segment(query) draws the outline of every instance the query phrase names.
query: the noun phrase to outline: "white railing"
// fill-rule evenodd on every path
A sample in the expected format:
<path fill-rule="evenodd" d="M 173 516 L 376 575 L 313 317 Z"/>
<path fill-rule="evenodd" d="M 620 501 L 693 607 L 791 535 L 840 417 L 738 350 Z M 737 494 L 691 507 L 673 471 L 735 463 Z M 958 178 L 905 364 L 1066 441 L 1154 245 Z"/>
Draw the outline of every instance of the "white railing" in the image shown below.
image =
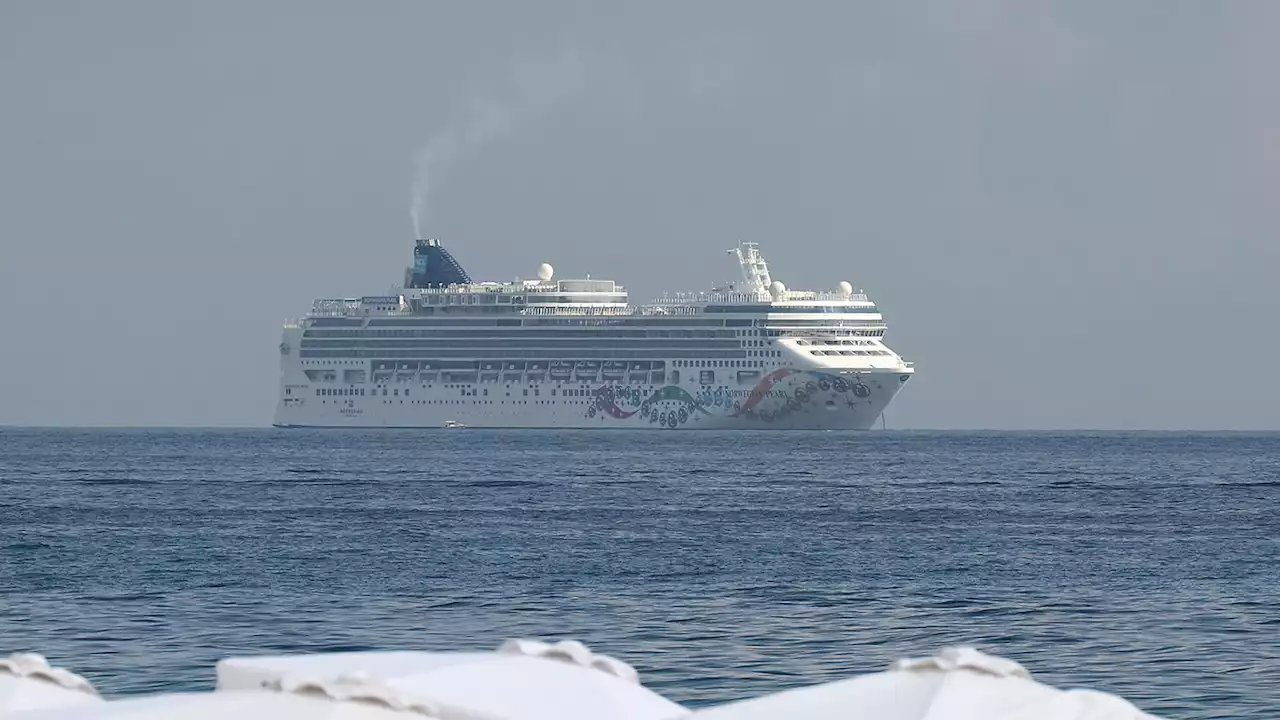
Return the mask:
<path fill-rule="evenodd" d="M 526 308 L 518 314 L 525 316 L 599 316 L 603 317 L 616 316 L 677 316 L 696 315 L 701 313 L 702 307 L 695 305 L 644 305 L 640 306 L 622 306 L 603 308 L 576 308 L 568 306 L 552 307 L 532 307 Z"/>
<path fill-rule="evenodd" d="M 651 304 L 637 307 L 638 314 L 648 316 L 662 316 L 695 315 L 701 313 L 702 308 L 697 305 L 661 305 Z"/>
<path fill-rule="evenodd" d="M 680 305 L 718 303 L 737 303 L 741 304 L 764 303 L 770 302 L 772 298 L 766 293 L 762 294 L 741 292 L 694 292 L 690 293 L 666 293 L 655 299 L 652 304 L 661 306 L 666 305 Z"/>
<path fill-rule="evenodd" d="M 604 307 L 576 307 L 563 305 L 555 307 L 527 307 L 521 310 L 518 314 L 526 316 L 614 316 L 634 314 L 635 310 L 628 306 Z"/>
<path fill-rule="evenodd" d="M 645 305 L 633 306 L 616 303 L 601 303 L 586 307 L 578 307 L 574 304 L 546 305 L 532 305 L 521 308 L 518 314 L 544 316 L 564 315 L 573 316 L 681 315 L 700 314 L 706 304 L 753 305 L 766 312 L 771 302 L 810 301 L 841 304 L 870 302 L 865 294 L 855 293 L 847 296 L 835 291 L 786 291 L 776 301 L 768 295 L 747 292 L 668 293 Z M 356 298 L 320 299 L 314 301 L 309 317 L 317 318 L 417 316 L 405 305 L 388 310 L 370 308 Z M 470 285 L 409 292 L 429 292 L 434 294 L 456 296 L 477 294 L 475 285 Z M 512 286 L 496 286 L 504 288 L 493 292 L 531 292 L 532 288 L 516 288 Z M 478 303 L 449 303 L 441 307 L 483 307 L 489 305 Z M 538 286 L 537 293 L 561 293 L 554 285 Z"/>
<path fill-rule="evenodd" d="M 868 296 L 863 293 L 853 293 L 847 296 L 837 291 L 789 291 L 784 292 L 782 300 L 791 301 L 833 301 L 856 302 L 869 302 Z"/>
<path fill-rule="evenodd" d="M 776 300 L 768 293 L 726 292 L 714 292 L 678 293 L 667 293 L 655 299 L 653 303 L 657 305 L 713 304 L 768 304 Z M 776 301 L 869 302 L 868 296 L 862 293 L 854 293 L 847 296 L 835 291 L 799 291 L 787 290 Z"/>
<path fill-rule="evenodd" d="M 313 302 L 311 317 L 344 317 L 356 315 L 361 305 L 360 299 L 318 299 Z"/>
<path fill-rule="evenodd" d="M 412 288 L 404 291 L 409 294 L 434 295 L 485 294 L 523 294 L 534 293 L 557 294 L 597 294 L 626 293 L 626 287 L 615 282 L 612 290 L 583 291 L 579 290 L 562 290 L 558 280 L 549 282 L 534 282 L 518 281 L 511 283 L 497 283 L 489 284 L 475 283 L 460 285 L 453 285 L 437 288 Z M 611 281 L 594 281 L 588 280 L 583 282 L 605 283 Z M 570 279 L 563 282 L 575 282 Z"/>

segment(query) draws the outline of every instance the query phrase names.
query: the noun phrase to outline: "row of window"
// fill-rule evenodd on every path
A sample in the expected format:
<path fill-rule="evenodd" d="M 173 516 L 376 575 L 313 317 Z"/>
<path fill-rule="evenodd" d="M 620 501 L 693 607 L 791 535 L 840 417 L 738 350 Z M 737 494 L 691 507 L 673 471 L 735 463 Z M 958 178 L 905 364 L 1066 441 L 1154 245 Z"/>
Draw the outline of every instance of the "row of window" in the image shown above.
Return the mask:
<path fill-rule="evenodd" d="M 795 343 L 800 346 L 815 345 L 821 345 L 828 346 L 832 345 L 845 346 L 866 346 L 875 344 L 871 341 L 867 340 L 848 340 L 826 339 L 819 338 L 817 339 L 799 340 Z"/>
<path fill-rule="evenodd" d="M 420 370 L 424 372 L 448 371 L 491 372 L 519 373 L 527 370 L 531 374 L 587 374 L 595 376 L 603 372 L 605 376 L 665 369 L 667 361 L 634 361 L 623 363 L 602 363 L 595 361 L 567 361 L 548 364 L 544 362 L 502 361 L 494 362 L 434 361 L 409 361 L 405 362 L 375 361 L 373 370 L 376 376 L 390 377 L 393 373 L 414 374 Z M 743 360 L 675 360 L 671 363 L 673 367 L 756 367 L 761 363 Z M 316 371 L 308 371 L 309 376 Z"/>
<path fill-rule="evenodd" d="M 444 314 L 471 315 L 514 314 L 518 312 L 523 308 L 510 305 L 491 305 L 473 306 L 460 305 L 433 307 L 429 306 L 423 306 L 418 309 L 420 313 L 430 316 L 437 312 Z"/>
<path fill-rule="evenodd" d="M 410 329 L 306 329 L 303 334 L 304 338 L 376 339 L 393 338 L 459 338 L 469 340 L 483 338 L 501 338 L 509 341 L 532 340 L 542 340 L 548 338 L 582 338 L 587 339 L 610 338 L 734 338 L 746 334 L 753 334 L 752 331 L 707 328 L 703 329 L 561 329 L 544 329 L 502 330 Z"/>
<path fill-rule="evenodd" d="M 474 396 L 479 392 L 484 396 L 489 396 L 489 388 L 471 386 L 487 382 L 498 383 L 497 377 L 486 378 L 472 373 L 444 373 L 441 378 L 445 383 L 444 388 L 456 388 L 461 396 Z M 399 388 L 377 387 L 371 389 L 352 387 L 342 388 L 315 388 L 316 397 L 365 397 L 367 392 L 369 396 L 410 397 L 411 388 Z M 759 378 L 761 373 L 759 369 L 736 371 L 736 380 L 740 384 L 754 384 Z M 556 396 L 559 391 L 563 396 L 582 397 L 592 394 L 588 388 L 550 388 L 550 395 Z M 716 384 L 716 371 L 699 365 L 699 385 L 712 385 Z M 663 384 L 666 380 L 666 373 L 659 371 L 639 380 L 643 384 L 647 379 L 653 384 Z M 521 388 L 523 396 L 529 396 L 531 390 L 534 397 L 540 396 L 540 387 Z M 678 369 L 669 373 L 672 384 L 679 384 L 681 379 Z M 292 388 L 286 388 L 285 395 L 292 395 Z M 429 389 L 432 385 L 423 385 Z M 729 377 L 735 377 L 731 372 Z"/>
<path fill-rule="evenodd" d="M 518 374 L 527 371 L 531 376 L 548 374 L 552 376 L 568 374 L 598 376 L 603 372 L 605 377 L 664 369 L 666 361 L 649 361 L 620 363 L 593 361 L 558 361 L 550 364 L 540 361 L 527 362 L 523 361 L 443 361 L 434 359 L 423 361 L 376 362 L 373 370 L 375 377 L 388 379 L 394 374 L 434 373 L 438 371 L 455 371 Z M 759 361 L 740 359 L 728 360 L 672 360 L 672 367 L 753 367 L 763 365 Z M 333 374 L 307 370 L 308 377 L 314 380 L 334 378 Z M 780 351 L 753 351 L 756 357 L 780 357 Z M 303 364 L 325 364 L 325 361 L 313 360 Z"/>
<path fill-rule="evenodd" d="M 888 356 L 892 354 L 882 350 L 821 350 L 816 349 L 808 351 L 811 355 L 830 356 L 851 356 L 855 355 L 862 356 Z"/>
<path fill-rule="evenodd" d="M 699 368 L 708 367 L 730 367 L 734 368 L 743 367 L 758 367 L 763 364 L 755 361 L 743 360 L 700 360 L 696 361 L 678 360 L 673 362 L 674 367 L 695 367 Z"/>
<path fill-rule="evenodd" d="M 711 327 L 740 326 L 742 321 L 698 318 L 687 316 L 676 317 L 600 316 L 575 316 L 564 317 L 478 318 L 423 318 L 415 317 L 393 318 L 372 318 L 368 320 L 368 327 L 443 327 L 450 328 L 473 327 L 604 327 Z M 310 327 L 362 327 L 365 321 L 360 318 L 313 318 L 310 322 Z"/>
<path fill-rule="evenodd" d="M 391 328 L 435 328 L 450 329 L 473 328 L 520 328 L 524 331 L 548 329 L 623 328 L 639 329 L 666 328 L 780 327 L 815 327 L 830 328 L 867 326 L 875 321 L 838 318 L 820 319 L 806 319 L 778 318 L 773 320 L 732 318 L 728 319 L 711 319 L 685 316 L 679 317 L 591 316 L 560 317 L 480 318 L 370 318 L 366 329 L 364 318 L 314 318 L 309 321 L 307 331 L 323 328 L 335 329 L 342 328 L 357 331 Z"/>
<path fill-rule="evenodd" d="M 822 329 L 821 334 L 825 336 L 858 337 L 884 337 L 885 329 Z M 814 338 L 815 331 L 796 329 L 787 330 L 781 329 L 765 330 L 767 336 L 774 337 L 805 338 L 810 339 Z"/>
<path fill-rule="evenodd" d="M 872 306 L 855 307 L 822 305 L 808 306 L 770 306 L 748 305 L 710 305 L 705 308 L 704 313 L 732 313 L 767 314 L 788 313 L 800 314 L 819 313 L 855 313 L 860 314 L 879 313 L 878 307 Z"/>
<path fill-rule="evenodd" d="M 587 296 L 536 294 L 530 297 L 500 293 L 471 293 L 425 294 L 421 296 L 423 309 L 428 309 L 433 306 L 478 305 L 505 304 L 523 305 L 572 304 L 608 302 L 613 303 L 625 303 L 625 293 L 615 291 L 611 286 L 607 289 L 583 290 L 592 294 Z M 596 283 L 599 288 L 608 287 L 603 283 Z"/>
<path fill-rule="evenodd" d="M 570 367 L 553 369 L 544 364 L 540 367 L 527 367 L 525 361 L 509 361 L 480 364 L 476 362 L 431 360 L 423 362 L 417 360 L 402 364 L 383 362 L 374 363 L 375 382 L 388 381 L 395 374 L 426 377 L 441 372 L 448 375 L 502 374 L 507 377 L 527 373 L 530 378 L 545 376 L 568 376 L 571 371 L 575 377 L 597 379 L 601 375 L 619 377 L 625 374 L 644 374 L 651 370 L 660 372 L 667 366 L 665 361 L 628 362 L 625 366 L 604 368 L 594 361 L 566 361 Z M 687 368 L 715 367 L 738 368 L 764 366 L 760 360 L 745 359 L 701 360 L 672 360 L 672 366 Z M 313 381 L 336 381 L 336 374 L 328 370 L 306 370 L 307 378 Z M 363 383 L 364 371 L 347 371 L 348 379 L 355 377 Z M 773 357 L 781 356 L 780 352 L 771 350 L 760 353 Z M 310 360 L 303 363 L 323 365 L 326 361 Z"/>
<path fill-rule="evenodd" d="M 447 384 L 465 384 L 511 382 L 520 382 L 522 377 L 520 371 L 504 373 L 500 375 L 497 371 L 486 373 L 445 371 L 438 374 L 434 371 L 424 371 L 416 377 L 419 382 L 426 380 L 437 381 Z M 572 378 L 567 374 L 560 377 L 541 373 L 537 374 L 531 373 L 523 380 L 531 383 L 544 382 L 600 382 L 600 374 L 585 375 L 577 371 Z M 633 372 L 612 377 L 605 375 L 604 381 L 614 381 L 664 383 L 666 375 L 664 370 L 649 372 Z M 396 378 L 397 383 L 412 382 L 407 377 L 403 380 Z M 375 377 L 375 381 L 384 382 L 386 378 Z"/>
<path fill-rule="evenodd" d="M 316 388 L 315 393 L 316 397 L 366 397 L 366 388 L 350 388 Z M 458 386 L 460 396 L 475 396 L 478 390 L 482 390 L 482 396 L 489 396 L 489 389 Z M 588 390 L 567 388 L 561 391 L 562 395 L 567 396 L 579 397 L 588 395 Z M 411 393 L 411 388 L 391 388 L 390 397 L 409 397 Z M 368 389 L 368 396 L 379 396 L 379 389 L 382 397 L 388 396 L 388 387 Z M 533 397 L 540 396 L 540 388 L 533 388 Z M 523 396 L 530 396 L 530 388 L 523 388 Z M 286 388 L 285 394 L 291 396 L 293 388 Z M 549 391 L 552 396 L 557 395 L 557 389 L 553 388 Z"/>
<path fill-rule="evenodd" d="M 426 348 L 416 349 L 344 349 L 338 350 L 305 348 L 299 351 L 299 356 L 304 359 L 337 358 L 355 358 L 378 359 L 391 358 L 408 359 L 452 358 L 503 359 L 517 358 L 524 360 L 575 360 L 583 356 L 603 360 L 626 360 L 651 358 L 655 351 L 651 348 L 644 350 L 598 350 L 590 351 L 581 348 L 560 350 L 527 349 L 517 353 L 510 350 L 450 350 Z M 692 358 L 706 357 L 719 358 L 741 358 L 750 357 L 744 349 L 727 350 L 664 350 L 663 354 L 669 357 Z"/>
<path fill-rule="evenodd" d="M 409 400 L 410 404 L 431 405 L 446 405 L 481 404 L 490 405 L 497 404 L 526 405 L 531 402 L 541 405 L 561 404 L 586 405 L 594 401 L 590 399 L 566 400 L 552 400 L 504 399 L 497 400 L 489 399 L 462 400 L 452 399 L 428 399 L 424 400 Z M 397 403 L 404 405 L 405 400 L 382 400 L 383 404 Z"/>
<path fill-rule="evenodd" d="M 378 340 L 338 339 L 308 339 L 301 340 L 301 348 L 348 348 L 357 349 L 439 347 L 452 349 L 483 348 L 574 348 L 609 349 L 651 348 L 655 350 L 664 349 L 716 348 L 720 349 L 742 347 L 743 341 L 735 338 L 723 339 L 554 339 L 527 338 L 507 339 L 400 339 Z"/>
<path fill-rule="evenodd" d="M 507 382 L 520 382 L 517 378 L 527 377 L 530 381 L 548 377 L 554 381 L 570 379 L 570 370 L 555 372 L 551 370 L 494 369 L 479 373 L 474 370 L 440 370 L 435 368 L 397 370 L 397 378 L 393 380 L 389 369 L 374 374 L 374 382 L 407 382 L 399 377 L 434 378 L 439 371 L 444 383 L 463 382 L 467 380 L 453 378 L 480 378 L 482 382 L 497 382 L 499 372 Z M 764 365 L 757 360 L 678 360 L 672 364 L 684 368 L 759 368 Z M 638 370 L 634 369 L 603 373 L 604 379 L 620 379 L 629 375 L 662 379 L 663 369 L 651 370 L 646 368 Z M 595 382 L 603 376 L 600 370 L 572 369 L 572 377 L 583 382 Z"/>
<path fill-rule="evenodd" d="M 321 397 L 340 396 L 338 397 L 357 396 L 365 396 L 365 388 L 316 388 L 316 396 Z M 387 391 L 383 388 L 383 395 Z M 285 394 L 290 394 L 287 389 Z"/>

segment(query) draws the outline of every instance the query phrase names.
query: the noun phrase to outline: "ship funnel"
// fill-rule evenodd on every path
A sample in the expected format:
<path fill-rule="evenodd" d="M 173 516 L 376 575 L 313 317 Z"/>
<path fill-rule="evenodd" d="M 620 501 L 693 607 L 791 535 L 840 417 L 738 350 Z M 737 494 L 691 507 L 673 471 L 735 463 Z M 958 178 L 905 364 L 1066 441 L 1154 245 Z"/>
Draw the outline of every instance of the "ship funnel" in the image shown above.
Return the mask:
<path fill-rule="evenodd" d="M 417 239 L 414 250 L 414 262 L 411 272 L 411 277 L 407 287 L 420 288 L 442 287 L 459 284 L 469 284 L 472 280 L 459 263 L 442 245 L 437 238 Z"/>

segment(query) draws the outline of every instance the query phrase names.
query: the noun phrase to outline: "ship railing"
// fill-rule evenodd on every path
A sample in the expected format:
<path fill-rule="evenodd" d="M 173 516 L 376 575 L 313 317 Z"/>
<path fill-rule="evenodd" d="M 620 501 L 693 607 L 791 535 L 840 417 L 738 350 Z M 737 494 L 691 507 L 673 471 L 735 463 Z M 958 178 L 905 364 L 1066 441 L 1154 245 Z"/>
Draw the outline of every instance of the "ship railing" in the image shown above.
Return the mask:
<path fill-rule="evenodd" d="M 356 315 L 361 306 L 360 299 L 342 298 L 344 299 L 318 299 L 313 302 L 311 317 L 342 317 Z"/>
<path fill-rule="evenodd" d="M 678 305 L 720 303 L 768 303 L 771 299 L 767 293 L 762 294 L 743 292 L 692 292 L 690 293 L 667 293 L 656 298 L 651 304 L 658 305 Z"/>
<path fill-rule="evenodd" d="M 671 316 L 680 315 L 698 315 L 701 311 L 701 307 L 694 305 L 672 305 L 668 306 L 648 305 L 641 306 L 629 306 L 588 308 L 560 307 L 556 308 L 542 307 L 531 307 L 525 308 L 518 313 L 525 316 L 556 316 L 613 317 L 642 315 L 646 316 L 661 315 Z"/>
<path fill-rule="evenodd" d="M 659 304 L 650 304 L 638 307 L 639 314 L 648 316 L 655 315 L 664 315 L 668 316 L 681 315 L 695 315 L 701 313 L 702 309 L 699 305 L 685 305 L 673 304 L 669 305 Z"/>
<path fill-rule="evenodd" d="M 670 293 L 660 296 L 652 302 L 657 305 L 712 304 L 767 304 L 775 301 L 774 297 L 768 293 L 740 292 L 697 292 L 695 293 Z M 802 291 L 786 290 L 776 301 L 828 301 L 851 302 L 869 302 L 868 296 L 862 292 L 845 295 L 837 291 Z"/>
<path fill-rule="evenodd" d="M 364 305 L 360 300 L 316 300 L 313 305 L 310 317 L 388 317 L 413 315 L 412 309 L 405 305 L 386 310 Z"/>
<path fill-rule="evenodd" d="M 785 300 L 843 301 L 856 302 L 869 302 L 868 296 L 864 293 L 860 292 L 853 293 L 847 296 L 837 291 L 789 291 L 785 293 Z"/>
<path fill-rule="evenodd" d="M 464 295 L 489 293 L 500 294 L 560 294 L 564 292 L 582 292 L 560 290 L 559 280 L 526 284 L 522 279 L 512 283 L 496 283 L 492 284 L 476 283 L 460 285 L 452 285 L 436 288 L 413 288 L 409 292 L 424 295 Z M 594 291 L 601 294 L 625 293 L 627 288 L 623 285 L 615 282 L 611 291 Z"/>
<path fill-rule="evenodd" d="M 527 307 L 520 310 L 519 314 L 527 316 L 622 316 L 634 314 L 634 310 L 628 306 L 608 307 L 582 307 L 560 306 L 558 307 Z"/>

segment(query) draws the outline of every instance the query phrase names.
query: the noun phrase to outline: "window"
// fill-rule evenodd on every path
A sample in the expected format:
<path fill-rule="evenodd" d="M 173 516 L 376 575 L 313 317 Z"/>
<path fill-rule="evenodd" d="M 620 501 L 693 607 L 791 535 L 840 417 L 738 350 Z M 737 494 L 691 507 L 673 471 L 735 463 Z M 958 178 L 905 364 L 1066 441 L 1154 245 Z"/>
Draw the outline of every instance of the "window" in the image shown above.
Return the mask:
<path fill-rule="evenodd" d="M 715 384 L 714 370 L 704 370 L 699 373 L 700 380 L 700 384 L 707 385 Z"/>

